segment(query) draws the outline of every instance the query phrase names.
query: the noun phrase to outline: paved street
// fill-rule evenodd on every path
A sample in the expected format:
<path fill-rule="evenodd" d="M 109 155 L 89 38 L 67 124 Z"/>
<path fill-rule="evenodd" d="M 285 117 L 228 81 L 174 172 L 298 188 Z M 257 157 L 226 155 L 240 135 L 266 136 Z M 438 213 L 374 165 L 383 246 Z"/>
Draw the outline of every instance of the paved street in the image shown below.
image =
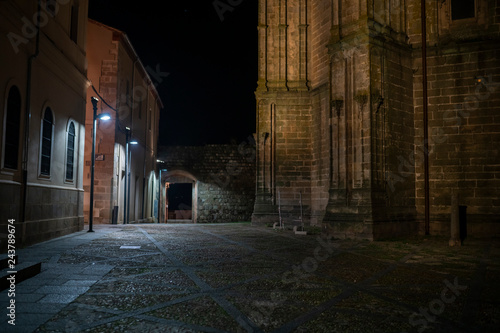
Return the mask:
<path fill-rule="evenodd" d="M 290 231 L 276 231 L 269 228 L 255 228 L 246 223 L 233 224 L 183 225 L 143 224 L 139 225 L 95 226 L 96 233 L 80 232 L 17 251 L 21 261 L 42 261 L 42 273 L 16 285 L 16 327 L 7 323 L 7 290 L 1 293 L 3 312 L 0 331 L 15 332 L 494 332 L 500 323 L 500 243 L 490 241 L 467 240 L 463 247 L 449 248 L 447 238 L 422 237 L 399 241 L 374 242 L 347 240 L 330 240 L 320 234 L 300 236 Z"/>

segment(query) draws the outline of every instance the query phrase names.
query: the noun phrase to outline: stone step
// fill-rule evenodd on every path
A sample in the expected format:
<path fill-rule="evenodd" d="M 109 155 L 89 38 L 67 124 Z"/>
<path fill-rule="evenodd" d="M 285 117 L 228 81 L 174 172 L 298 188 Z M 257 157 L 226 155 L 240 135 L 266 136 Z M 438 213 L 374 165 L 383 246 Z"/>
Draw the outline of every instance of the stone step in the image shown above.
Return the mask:
<path fill-rule="evenodd" d="M 6 268 L 8 268 L 10 258 L 6 257 L 0 259 L 0 270 L 2 270 Z M 19 263 L 18 262 L 18 256 L 16 255 L 15 254 L 14 259 L 15 264 Z"/>
<path fill-rule="evenodd" d="M 191 219 L 169 219 L 168 218 L 167 223 L 174 224 L 191 224 L 193 223 Z"/>
<path fill-rule="evenodd" d="M 9 288 L 11 281 L 6 279 L 15 274 L 15 283 L 16 285 L 21 282 L 35 276 L 41 272 L 41 262 L 32 262 L 18 263 L 16 258 L 16 264 L 14 269 L 5 268 L 0 271 L 0 291 L 2 291 Z M 17 273 L 12 273 L 14 271 Z"/>

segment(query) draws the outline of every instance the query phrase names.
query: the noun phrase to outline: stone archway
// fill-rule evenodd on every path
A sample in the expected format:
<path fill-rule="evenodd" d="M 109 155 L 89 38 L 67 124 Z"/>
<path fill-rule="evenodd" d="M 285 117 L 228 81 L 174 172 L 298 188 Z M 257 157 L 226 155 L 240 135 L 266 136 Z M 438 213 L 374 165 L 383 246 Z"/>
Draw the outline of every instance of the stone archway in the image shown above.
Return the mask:
<path fill-rule="evenodd" d="M 178 215 L 173 215 L 177 222 L 192 223 L 197 223 L 198 211 L 198 182 L 197 178 L 190 173 L 186 171 L 182 170 L 172 170 L 167 172 L 162 180 L 164 190 L 164 194 L 162 200 L 162 207 L 164 207 L 165 211 L 164 215 L 167 219 L 162 222 L 168 222 L 168 217 L 169 214 L 167 210 L 168 188 L 167 184 L 171 185 L 178 184 L 191 184 L 191 212 L 186 212 L 183 214 L 175 213 Z M 181 206 L 180 208 L 182 209 L 186 208 Z"/>

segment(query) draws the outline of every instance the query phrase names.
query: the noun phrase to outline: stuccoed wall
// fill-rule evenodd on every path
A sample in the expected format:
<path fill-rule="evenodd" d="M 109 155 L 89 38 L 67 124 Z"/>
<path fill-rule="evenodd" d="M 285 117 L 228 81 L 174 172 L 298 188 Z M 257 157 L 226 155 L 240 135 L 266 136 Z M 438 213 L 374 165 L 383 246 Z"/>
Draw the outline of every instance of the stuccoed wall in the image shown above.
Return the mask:
<path fill-rule="evenodd" d="M 37 16 L 37 1 L 0 1 L 0 29 L 4 37 L 0 38 L 0 117 L 0 228 L 0 249 L 6 250 L 7 226 L 8 220 L 15 220 L 14 224 L 16 232 L 16 247 L 25 246 L 74 232 L 83 229 L 83 159 L 85 131 L 85 106 L 87 102 L 86 55 L 86 19 L 88 0 L 73 2 L 75 6 L 79 6 L 78 37 L 75 41 L 70 38 L 70 28 L 71 4 L 61 2 L 55 17 L 40 22 L 39 52 L 32 62 L 28 61 L 35 53 L 36 35 L 29 27 Z M 3 162 L 5 154 L 6 114 L 9 90 L 14 86 L 19 89 L 21 100 L 17 164 L 14 168 L 6 167 Z M 52 110 L 53 120 L 50 155 L 50 175 L 41 174 L 42 128 L 44 113 L 48 107 Z M 66 173 L 68 150 L 68 129 L 71 123 L 75 125 L 73 172 L 73 179 L 66 179 Z M 29 127 L 24 126 L 29 120 Z M 28 95 L 28 85 L 31 89 Z"/>

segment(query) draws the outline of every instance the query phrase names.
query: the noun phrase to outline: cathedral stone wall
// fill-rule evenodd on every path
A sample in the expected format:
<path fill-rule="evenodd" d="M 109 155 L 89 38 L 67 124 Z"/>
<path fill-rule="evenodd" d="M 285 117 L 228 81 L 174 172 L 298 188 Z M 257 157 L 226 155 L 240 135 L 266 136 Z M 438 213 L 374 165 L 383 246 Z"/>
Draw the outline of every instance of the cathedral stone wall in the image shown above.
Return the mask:
<path fill-rule="evenodd" d="M 498 110 L 499 54 L 498 2 L 477 0 L 473 15 L 456 10 L 463 3 L 448 0 L 426 2 L 429 139 L 429 152 L 424 152 L 423 135 L 423 111 L 420 1 L 343 0 L 259 0 L 259 76 L 257 92 L 257 191 L 253 222 L 259 224 L 275 220 L 278 207 L 297 216 L 297 199 L 301 197 L 307 223 L 325 227 L 336 236 L 375 239 L 424 233 L 424 154 L 428 154 L 429 164 L 431 234 L 449 233 L 451 192 L 458 191 L 461 205 L 467 206 L 468 235 L 499 234 L 499 222 L 498 151 L 494 148 L 499 138 Z"/>

